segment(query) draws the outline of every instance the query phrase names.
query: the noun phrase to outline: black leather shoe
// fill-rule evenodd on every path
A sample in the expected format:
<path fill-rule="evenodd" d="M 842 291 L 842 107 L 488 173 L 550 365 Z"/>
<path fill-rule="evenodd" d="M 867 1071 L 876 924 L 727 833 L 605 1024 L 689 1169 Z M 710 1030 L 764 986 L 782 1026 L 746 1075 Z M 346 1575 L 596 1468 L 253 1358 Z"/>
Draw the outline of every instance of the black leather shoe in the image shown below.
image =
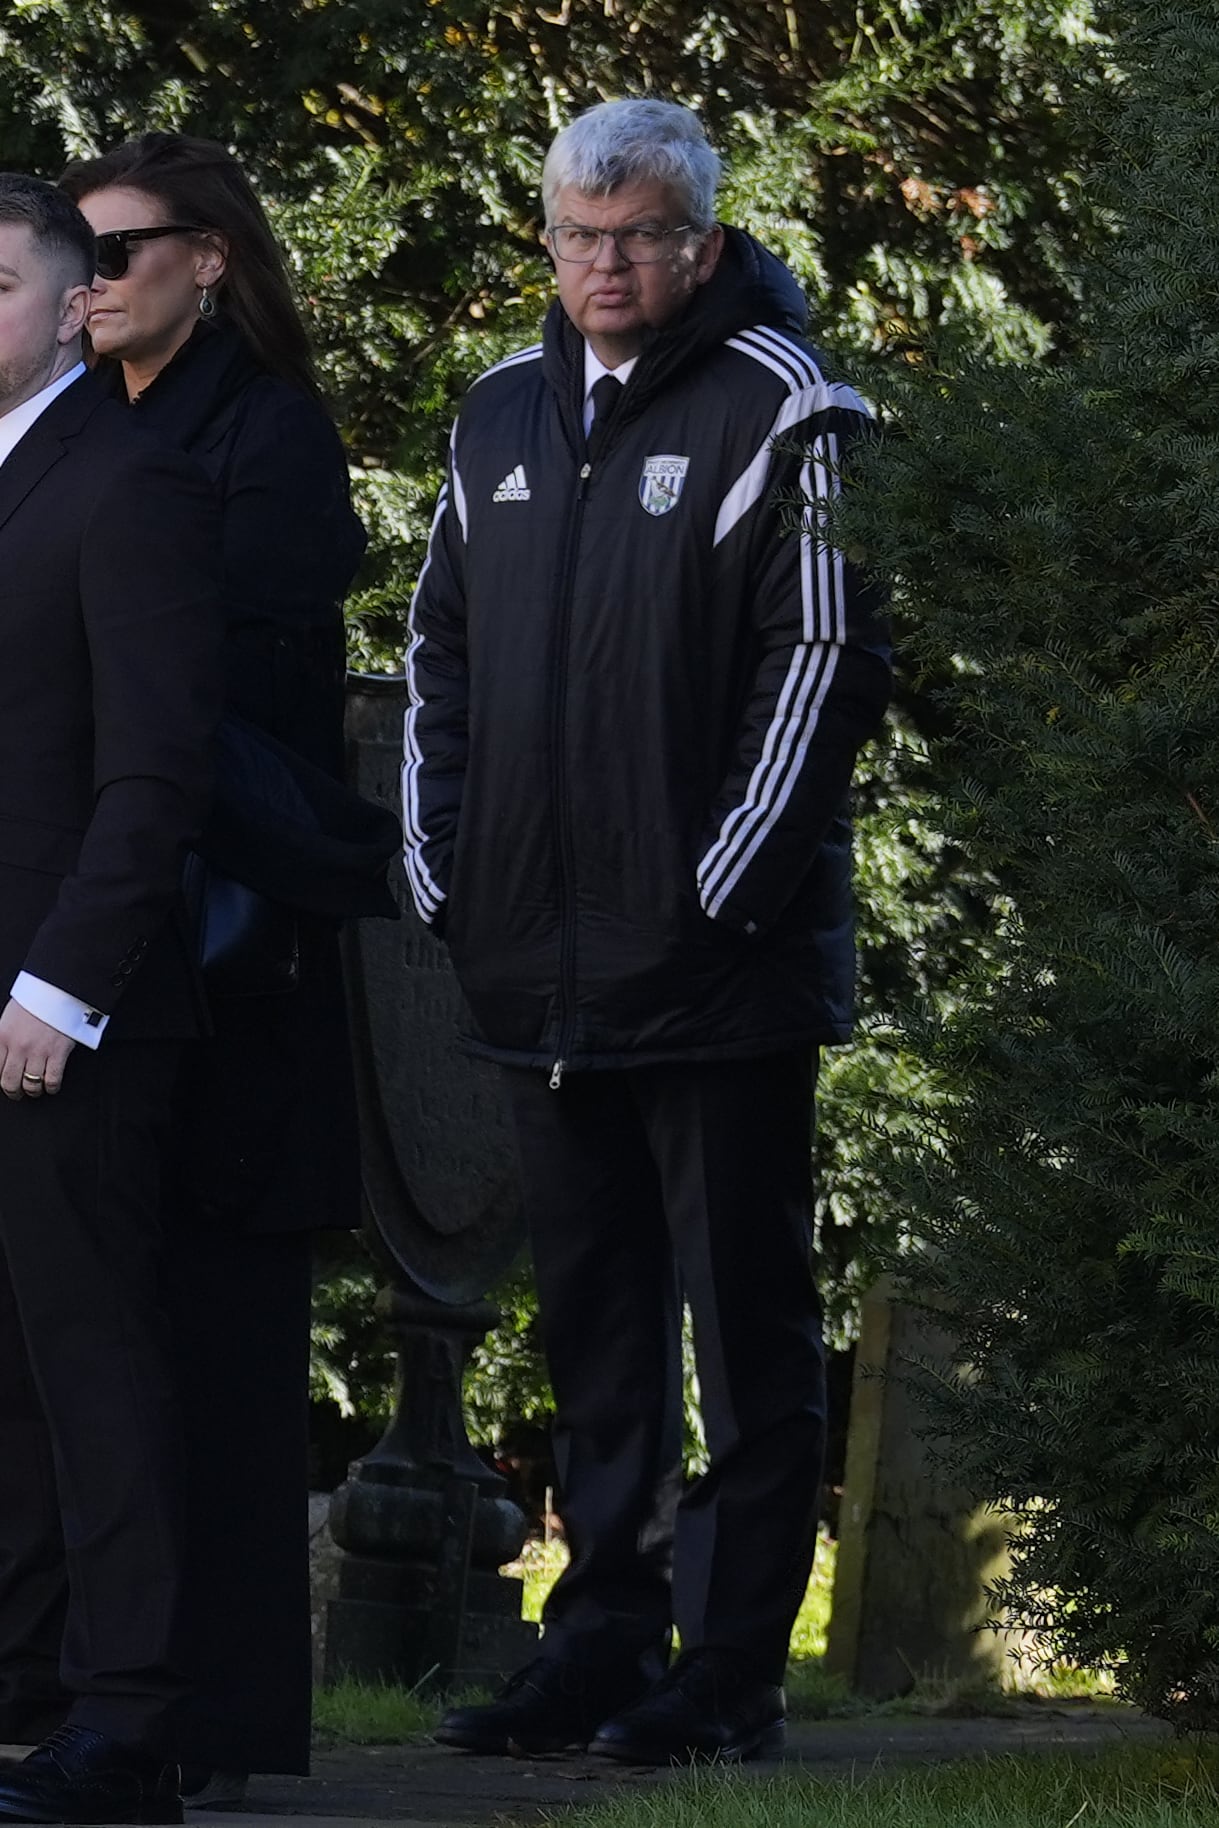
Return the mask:
<path fill-rule="evenodd" d="M 183 1818 L 176 1765 L 166 1765 L 89 1729 L 67 1725 L 57 1730 L 19 1765 L 0 1771 L 0 1823 L 79 1824 L 182 1824 Z"/>
<path fill-rule="evenodd" d="M 689 1650 L 639 1703 L 604 1721 L 591 1743 L 590 1751 L 626 1762 L 655 1765 L 701 1761 L 735 1762 L 780 1754 L 785 1742 L 785 1697 L 782 1687 L 761 1680 L 746 1657 L 729 1649 L 708 1648 Z"/>
<path fill-rule="evenodd" d="M 539 1657 L 510 1677 L 496 1699 L 489 1704 L 453 1708 L 443 1717 L 432 1738 L 439 1744 L 481 1753 L 523 1756 L 551 1754 L 586 1746 L 601 1722 L 616 1710 L 628 1705 L 644 1689 L 643 1679 L 616 1671 L 611 1675 L 552 1658 Z"/>

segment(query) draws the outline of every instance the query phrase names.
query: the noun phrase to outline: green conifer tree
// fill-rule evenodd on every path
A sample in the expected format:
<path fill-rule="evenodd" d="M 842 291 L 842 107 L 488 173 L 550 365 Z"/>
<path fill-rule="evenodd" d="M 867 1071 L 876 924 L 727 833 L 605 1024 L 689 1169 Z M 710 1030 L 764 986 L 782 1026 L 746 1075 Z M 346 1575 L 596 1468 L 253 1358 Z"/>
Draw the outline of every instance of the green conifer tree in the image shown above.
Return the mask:
<path fill-rule="evenodd" d="M 858 352 L 879 347 L 900 361 L 946 324 L 1007 360 L 1069 341 L 1075 289 L 1068 257 L 1097 219 L 1078 182 L 1087 123 L 1063 113 L 1063 94 L 1096 80 L 1098 44 L 1087 0 L 807 0 L 643 0 L 594 6 L 500 5 L 497 0 L 206 0 L 29 0 L 0 14 L 0 161 L 56 173 L 68 152 L 89 151 L 144 126 L 185 127 L 229 142 L 249 168 L 284 240 L 354 465 L 359 505 L 373 544 L 349 611 L 351 659 L 362 667 L 394 666 L 401 652 L 403 614 L 423 550 L 453 406 L 474 372 L 534 336 L 551 289 L 539 245 L 537 183 L 544 146 L 562 120 L 603 96 L 651 91 L 698 106 L 728 158 L 724 213 L 754 230 L 792 265 L 811 297 L 817 341 Z M 934 997 L 976 939 L 979 904 L 957 850 L 927 828 L 908 724 L 859 789 L 862 1009 L 866 1017 L 912 987 Z M 885 1172 L 889 1150 L 915 1120 L 923 1069 L 892 1037 L 869 1030 L 856 1049 L 827 1055 L 820 1083 L 818 1227 L 831 1333 L 841 1343 L 873 1249 L 900 1233 L 905 1211 Z M 489 1347 L 484 1388 L 518 1389 L 503 1367 L 536 1364 L 527 1297 L 511 1296 L 512 1321 Z M 331 1362 L 364 1352 L 361 1314 Z"/>
<path fill-rule="evenodd" d="M 932 746 L 931 819 L 991 888 L 992 934 L 937 1008 L 907 1004 L 903 1034 L 933 1088 L 905 1187 L 918 1249 L 906 1265 L 911 1287 L 956 1315 L 960 1372 L 924 1383 L 956 1469 L 980 1496 L 1013 1506 L 1019 1517 L 1014 1572 L 998 1599 L 1078 1664 L 1113 1666 L 1127 1695 L 1185 1728 L 1219 1728 L 1219 653 L 1219 18 L 1208 0 L 1141 0 L 1129 7 L 1110 94 L 1098 123 L 1107 152 L 1101 197 L 1114 214 L 1116 239 L 1082 274 L 1085 308 L 1077 352 L 1057 369 L 944 359 L 885 387 L 904 424 L 846 514 L 850 530 L 895 579 L 912 657 L 951 685 L 940 695 L 948 734 Z"/>

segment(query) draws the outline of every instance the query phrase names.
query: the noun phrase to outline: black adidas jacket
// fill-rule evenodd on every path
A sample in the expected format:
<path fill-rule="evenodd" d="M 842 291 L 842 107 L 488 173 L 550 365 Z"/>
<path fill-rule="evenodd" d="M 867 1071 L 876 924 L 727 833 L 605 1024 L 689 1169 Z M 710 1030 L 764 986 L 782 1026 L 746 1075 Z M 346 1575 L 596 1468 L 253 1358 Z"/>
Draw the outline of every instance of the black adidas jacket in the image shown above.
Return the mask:
<path fill-rule="evenodd" d="M 583 341 L 556 302 L 541 344 L 493 367 L 472 386 L 454 429 L 449 470 L 411 615 L 404 790 L 407 874 L 420 916 L 444 934 L 476 1024 L 475 1050 L 510 1063 L 564 1070 L 767 1053 L 849 1035 L 854 977 L 847 788 L 858 747 L 876 730 L 888 697 L 887 645 L 874 596 L 842 555 L 818 541 L 819 505 L 837 490 L 841 456 L 866 423 L 866 409 L 850 388 L 827 381 L 801 333 L 806 311 L 792 275 L 748 236 L 730 229 L 720 265 L 680 317 L 645 347 L 591 470 L 582 429 Z M 809 501 L 804 535 L 791 526 L 801 491 Z"/>

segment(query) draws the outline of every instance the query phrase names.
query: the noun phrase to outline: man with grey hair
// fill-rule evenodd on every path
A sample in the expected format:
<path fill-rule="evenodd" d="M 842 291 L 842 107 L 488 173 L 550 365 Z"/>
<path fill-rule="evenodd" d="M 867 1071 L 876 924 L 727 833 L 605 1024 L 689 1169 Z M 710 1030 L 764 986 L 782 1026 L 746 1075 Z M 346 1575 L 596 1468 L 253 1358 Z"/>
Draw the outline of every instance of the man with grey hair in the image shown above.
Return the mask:
<path fill-rule="evenodd" d="M 0 1708 L 0 1738 L 44 1740 L 21 1764 L 0 1769 L 0 1822 L 181 1822 L 171 1718 L 187 1686 L 173 1649 L 183 1546 L 182 1435 L 160 1289 L 161 1171 L 177 1060 L 202 1021 L 190 941 L 178 917 L 183 856 L 208 806 L 211 744 L 220 709 L 220 532 L 208 481 L 183 455 L 160 451 L 87 373 L 80 355 L 96 255 L 90 226 L 64 192 L 31 176 L 0 173 L 0 1094 Z M 60 1636 L 60 1663 L 45 1708 L 26 1647 L 37 1634 Z M 66 1545 L 69 1595 L 61 1617 L 60 1573 L 45 1557 L 50 1531 Z"/>
<path fill-rule="evenodd" d="M 787 1642 L 813 1560 L 824 1430 L 824 1370 L 811 1258 L 810 1132 L 817 1046 L 849 1036 L 853 969 L 847 789 L 858 748 L 877 729 L 889 694 L 885 627 L 869 588 L 826 538 L 826 510 L 867 412 L 851 389 L 828 380 L 802 335 L 806 309 L 792 275 L 749 236 L 714 220 L 718 162 L 694 113 L 642 99 L 597 106 L 557 136 L 543 170 L 546 234 L 559 289 L 542 341 L 483 374 L 463 405 L 412 620 L 403 782 L 408 874 L 419 915 L 446 939 L 473 1018 L 472 1049 L 501 1065 L 517 1139 L 556 1414 L 554 1437 L 570 1563 L 547 1600 L 541 1655 L 490 1705 L 451 1710 L 437 1737 L 480 1751 L 552 1752 L 577 1743 L 628 1761 L 748 1758 L 782 1743 Z M 709 1464 L 700 1480 L 682 1490 L 682 1300 L 691 1306 Z M 666 1669 L 674 1625 L 683 1654 Z"/>

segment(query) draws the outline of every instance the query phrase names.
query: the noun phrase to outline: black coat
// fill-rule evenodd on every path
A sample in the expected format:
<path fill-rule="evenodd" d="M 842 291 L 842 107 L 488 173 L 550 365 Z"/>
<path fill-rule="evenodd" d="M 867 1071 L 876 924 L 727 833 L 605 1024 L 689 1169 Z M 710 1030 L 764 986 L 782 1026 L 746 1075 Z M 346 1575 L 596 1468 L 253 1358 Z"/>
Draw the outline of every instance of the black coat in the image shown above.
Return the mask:
<path fill-rule="evenodd" d="M 847 560 L 816 538 L 823 503 L 838 490 L 841 459 L 870 422 L 859 396 L 827 378 L 803 337 L 804 305 L 791 274 L 747 236 L 731 230 L 720 266 L 677 321 L 650 338 L 604 436 L 591 451 L 583 436 L 584 342 L 557 304 L 548 317 L 543 345 L 498 364 L 471 388 L 454 432 L 449 478 L 412 614 L 404 792 L 408 874 L 420 915 L 443 931 L 477 1025 L 479 1050 L 514 1064 L 579 1069 L 688 1058 L 730 1058 L 847 1038 L 852 1016 L 853 953 L 847 791 L 857 749 L 879 724 L 889 691 L 886 632 L 874 593 Z M 801 496 L 809 503 L 805 537 L 790 526 Z"/>
<path fill-rule="evenodd" d="M 103 1047 L 122 1039 L 181 1039 L 199 1032 L 201 1013 L 187 939 L 175 917 L 184 851 L 201 823 L 210 790 L 211 737 L 219 712 L 217 518 L 198 467 L 148 441 L 89 377 L 81 377 L 51 403 L 0 467 L 0 982 L 4 996 L 22 968 L 112 1017 Z"/>
<path fill-rule="evenodd" d="M 225 628 L 227 707 L 335 777 L 342 775 L 345 654 L 342 603 L 365 547 L 365 533 L 351 506 L 345 457 L 336 430 L 317 399 L 264 371 L 235 329 L 223 320 L 204 325 L 132 405 L 133 418 L 165 441 L 192 453 L 215 485 L 221 505 Z M 211 999 L 215 1037 L 199 1051 L 183 1100 L 182 1158 L 186 1193 L 220 1221 L 259 1231 L 353 1225 L 359 1222 L 358 1137 L 337 935 L 333 922 L 302 917 L 300 989 L 278 997 Z"/>

